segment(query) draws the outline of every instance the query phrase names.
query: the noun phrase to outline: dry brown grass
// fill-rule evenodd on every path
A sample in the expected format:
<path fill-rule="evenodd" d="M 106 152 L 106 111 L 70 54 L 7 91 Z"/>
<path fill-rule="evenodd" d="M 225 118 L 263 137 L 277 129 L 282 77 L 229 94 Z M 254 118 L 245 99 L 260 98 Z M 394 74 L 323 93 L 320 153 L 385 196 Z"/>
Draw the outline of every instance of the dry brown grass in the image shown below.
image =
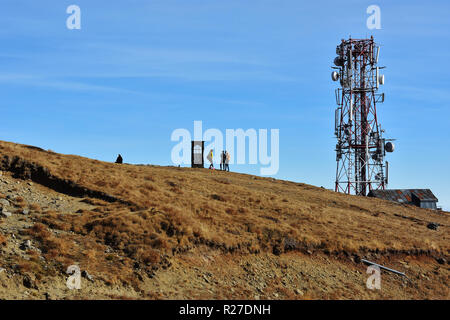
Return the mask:
<path fill-rule="evenodd" d="M 7 239 L 4 235 L 0 234 L 0 245 L 4 246 L 5 245 L 7 244 Z"/>
<path fill-rule="evenodd" d="M 357 251 L 361 248 L 388 250 L 431 249 L 444 252 L 448 252 L 448 214 L 401 205 L 379 200 L 339 194 L 311 186 L 285 181 L 278 181 L 234 173 L 183 168 L 148 166 L 121 165 L 69 155 L 64 155 L 31 149 L 21 145 L 0 142 L 0 154 L 16 155 L 47 168 L 56 176 L 82 183 L 84 187 L 105 192 L 148 209 L 138 213 L 126 212 L 127 208 L 111 208 L 107 215 L 87 215 L 90 221 L 85 221 L 91 232 L 118 245 L 128 245 L 130 235 L 144 241 L 151 232 L 170 233 L 169 238 L 202 238 L 209 241 L 217 239 L 220 245 L 231 246 L 244 243 L 270 246 L 289 237 L 313 247 L 341 250 Z M 428 221 L 440 222 L 442 226 L 438 232 L 431 232 L 425 227 Z M 88 200 L 95 205 L 104 206 L 106 202 L 98 200 Z M 162 221 L 168 225 L 165 231 L 161 225 Z"/>
<path fill-rule="evenodd" d="M 134 259 L 149 267 L 163 263 L 165 254 L 182 251 L 201 244 L 228 252 L 256 253 L 262 250 L 279 253 L 290 250 L 313 250 L 355 253 L 368 250 L 421 252 L 431 251 L 448 256 L 450 239 L 448 213 L 428 210 L 375 199 L 344 195 L 304 184 L 258 177 L 235 173 L 199 169 L 134 165 L 109 163 L 70 155 L 64 155 L 31 149 L 24 146 L 0 141 L 0 155 L 16 156 L 46 168 L 56 177 L 71 180 L 86 188 L 104 192 L 122 200 L 136 204 L 140 209 L 118 203 L 108 203 L 102 200 L 87 198 L 83 201 L 98 207 L 94 211 L 84 210 L 72 215 L 62 215 L 55 212 L 45 212 L 29 233 L 41 242 L 45 255 L 59 259 L 79 259 L 99 270 L 114 263 L 115 259 L 108 255 L 100 253 L 100 246 L 106 245 L 123 252 L 127 259 Z M 47 228 L 74 232 L 73 237 L 79 236 L 88 255 L 78 254 L 70 237 L 54 237 Z M 426 226 L 429 221 L 437 222 L 441 225 L 438 231 L 429 230 Z M 124 267 L 131 273 L 130 260 L 124 260 Z"/>
<path fill-rule="evenodd" d="M 31 210 L 35 212 L 41 212 L 42 209 L 41 208 L 39 204 L 36 204 L 34 203 L 30 205 L 29 208 Z"/>
<path fill-rule="evenodd" d="M 25 208 L 26 204 L 26 202 L 24 198 L 20 196 L 19 196 L 15 198 L 15 203 L 14 201 L 15 206 L 22 209 Z"/>
<path fill-rule="evenodd" d="M 56 237 L 50 232 L 46 226 L 40 223 L 36 223 L 33 227 L 28 230 L 28 234 L 32 236 L 41 243 L 41 247 L 42 251 L 49 259 L 53 259 L 59 256 L 64 256 L 69 254 L 70 246 L 63 239 Z"/>
<path fill-rule="evenodd" d="M 52 224 L 48 226 L 43 223 L 36 223 L 25 232 L 34 239 L 34 243 L 38 243 L 46 260 L 52 262 L 57 272 L 64 273 L 67 267 L 75 263 L 83 267 L 83 270 L 87 270 L 96 277 L 111 285 L 116 284 L 135 284 L 136 280 L 133 276 L 132 263 L 130 259 L 116 261 L 115 259 L 108 258 L 110 255 L 105 254 L 105 246 L 99 243 L 94 239 L 74 234 L 56 235 L 50 230 L 57 229 L 58 222 Z M 25 261 L 20 268 L 24 271 L 32 271 L 36 274 L 44 272 L 35 252 L 27 252 L 30 256 L 30 261 Z M 49 217 L 54 217 L 55 221 L 58 221 L 58 216 L 51 212 L 47 212 L 45 216 L 40 220 L 43 222 L 48 222 Z M 54 272 L 52 268 L 46 271 L 50 275 Z"/>

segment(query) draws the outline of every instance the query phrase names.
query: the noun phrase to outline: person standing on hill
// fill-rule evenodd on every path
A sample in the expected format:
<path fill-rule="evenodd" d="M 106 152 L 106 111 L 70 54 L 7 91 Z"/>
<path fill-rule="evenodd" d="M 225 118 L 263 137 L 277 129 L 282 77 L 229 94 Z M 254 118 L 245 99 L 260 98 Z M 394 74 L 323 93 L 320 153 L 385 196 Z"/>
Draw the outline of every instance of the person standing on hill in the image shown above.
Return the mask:
<path fill-rule="evenodd" d="M 222 151 L 221 155 L 220 170 L 225 170 L 225 157 L 226 159 L 225 151 Z"/>
<path fill-rule="evenodd" d="M 115 162 L 115 163 L 122 164 L 123 163 L 123 159 L 121 155 L 119 154 Z"/>
<path fill-rule="evenodd" d="M 212 148 L 208 154 L 207 159 L 210 163 L 209 169 L 214 169 L 213 160 L 213 151 Z"/>
<path fill-rule="evenodd" d="M 225 170 L 229 172 L 230 171 L 229 168 L 230 155 L 227 150 L 226 152 L 225 150 L 225 156 L 224 154 L 225 159 L 224 170 Z"/>

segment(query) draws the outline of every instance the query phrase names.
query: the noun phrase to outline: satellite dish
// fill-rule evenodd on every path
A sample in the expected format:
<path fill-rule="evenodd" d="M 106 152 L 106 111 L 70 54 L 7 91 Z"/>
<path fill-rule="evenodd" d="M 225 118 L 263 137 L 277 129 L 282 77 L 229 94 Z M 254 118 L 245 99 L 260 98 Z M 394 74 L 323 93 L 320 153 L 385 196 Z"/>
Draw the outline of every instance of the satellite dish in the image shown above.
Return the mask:
<path fill-rule="evenodd" d="M 395 145 L 391 142 L 387 142 L 385 145 L 385 150 L 388 152 L 394 152 L 395 148 Z"/>
<path fill-rule="evenodd" d="M 379 75 L 378 80 L 378 81 L 380 85 L 384 85 L 385 80 L 384 75 Z"/>
<path fill-rule="evenodd" d="M 333 81 L 337 81 L 339 78 L 339 73 L 335 71 L 333 71 L 331 75 L 331 77 Z"/>
<path fill-rule="evenodd" d="M 343 66 L 344 62 L 342 58 L 340 57 L 336 57 L 334 60 L 334 64 L 337 66 Z"/>

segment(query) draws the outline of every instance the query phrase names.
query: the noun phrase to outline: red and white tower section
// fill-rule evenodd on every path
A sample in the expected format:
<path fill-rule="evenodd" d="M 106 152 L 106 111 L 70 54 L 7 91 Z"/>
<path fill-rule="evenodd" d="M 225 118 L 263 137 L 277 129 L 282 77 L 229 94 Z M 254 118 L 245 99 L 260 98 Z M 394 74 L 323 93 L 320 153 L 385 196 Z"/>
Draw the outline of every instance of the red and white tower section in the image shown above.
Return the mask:
<path fill-rule="evenodd" d="M 380 71 L 385 67 L 378 67 L 379 49 L 372 36 L 370 39 L 353 39 L 343 40 L 336 48 L 337 57 L 334 59 L 335 69 L 332 73 L 332 80 L 340 82 L 340 88 L 336 89 L 335 134 L 337 138 L 336 151 L 337 168 L 336 172 L 335 191 L 340 192 L 365 196 L 371 190 L 384 190 L 388 182 L 388 162 L 384 160 L 387 152 L 394 152 L 393 139 L 383 139 L 384 130 L 382 130 L 377 117 L 377 105 L 384 102 L 384 93 L 379 93 L 379 87 L 384 84 L 384 76 Z"/>

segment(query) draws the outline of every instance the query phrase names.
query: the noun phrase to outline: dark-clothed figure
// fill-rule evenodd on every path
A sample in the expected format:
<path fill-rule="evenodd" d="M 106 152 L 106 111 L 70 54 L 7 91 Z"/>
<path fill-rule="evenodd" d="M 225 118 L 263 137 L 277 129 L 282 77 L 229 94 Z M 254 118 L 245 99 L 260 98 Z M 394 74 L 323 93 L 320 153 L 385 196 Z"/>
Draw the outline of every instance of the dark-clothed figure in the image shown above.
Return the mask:
<path fill-rule="evenodd" d="M 222 151 L 221 156 L 220 170 L 225 170 L 225 162 L 226 156 L 225 151 Z"/>
<path fill-rule="evenodd" d="M 123 159 L 121 155 L 119 154 L 115 162 L 115 163 L 122 164 L 123 163 Z"/>

